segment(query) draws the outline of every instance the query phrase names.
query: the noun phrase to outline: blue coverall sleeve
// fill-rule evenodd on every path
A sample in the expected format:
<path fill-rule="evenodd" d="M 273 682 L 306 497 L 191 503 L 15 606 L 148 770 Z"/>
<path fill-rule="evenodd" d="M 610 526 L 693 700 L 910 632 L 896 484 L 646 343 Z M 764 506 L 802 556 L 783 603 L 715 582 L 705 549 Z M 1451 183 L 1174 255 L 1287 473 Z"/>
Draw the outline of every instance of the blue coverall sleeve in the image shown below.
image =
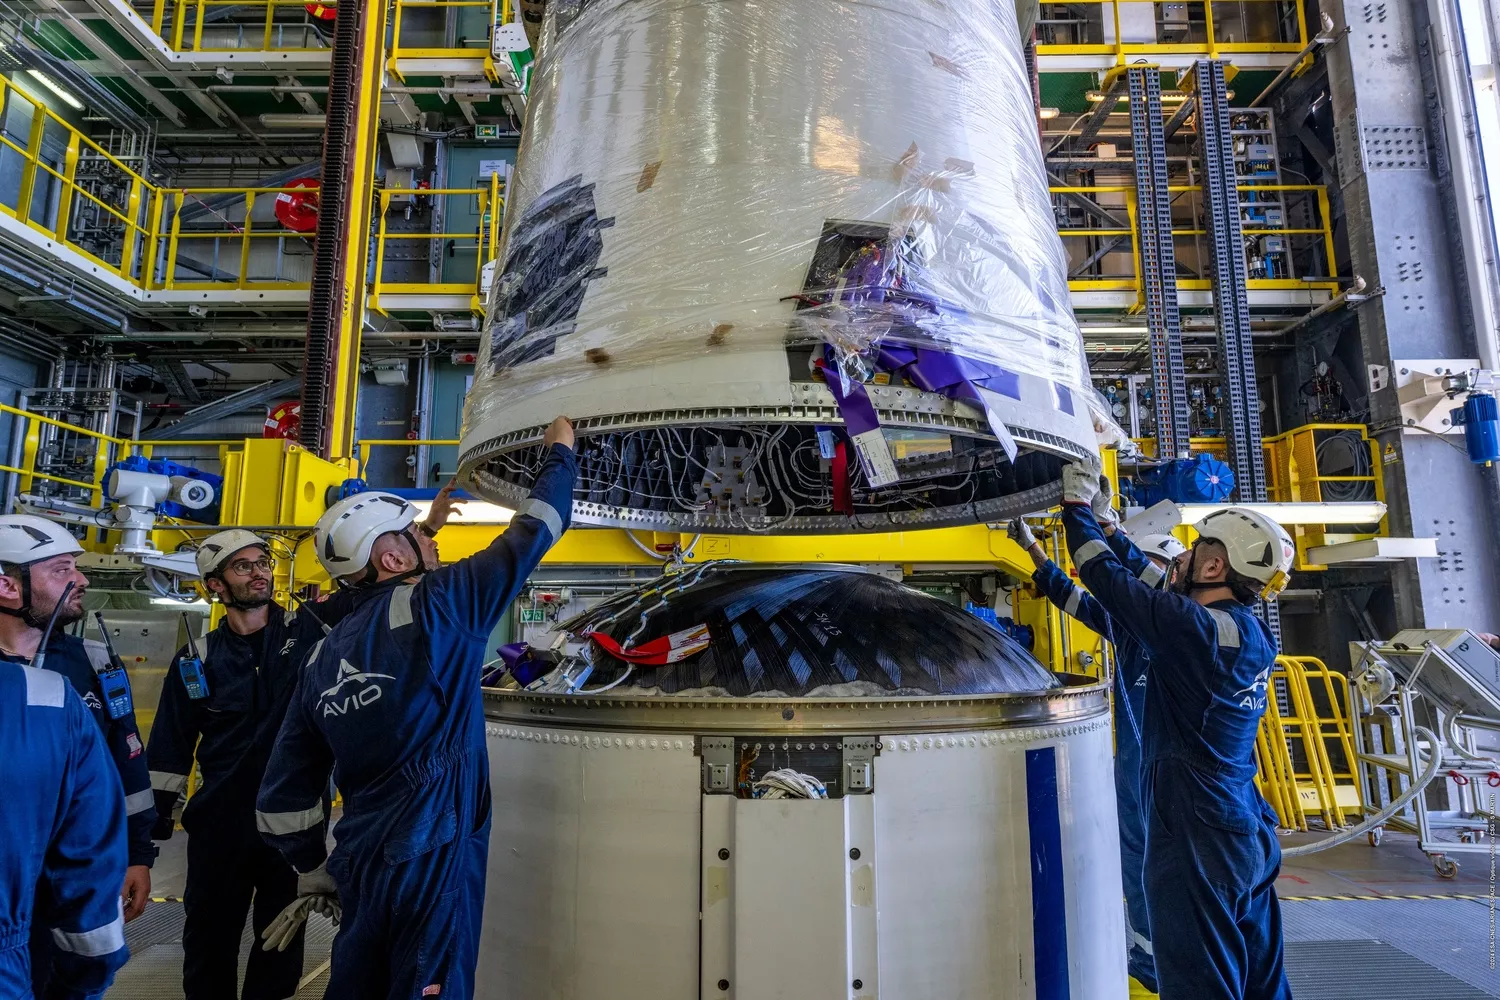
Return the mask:
<path fill-rule="evenodd" d="M 116 764 L 124 790 L 127 821 L 129 865 L 152 866 L 158 853 L 151 835 L 157 816 L 146 752 L 133 711 L 118 719 L 113 720 L 107 734 L 108 749 Z"/>
<path fill-rule="evenodd" d="M 1154 587 L 1130 572 L 1111 546 L 1088 507 L 1077 504 L 1063 504 L 1063 520 L 1068 546 L 1081 580 L 1112 620 L 1129 630 L 1152 655 L 1150 671 L 1190 669 L 1189 664 L 1207 662 L 1217 651 L 1217 626 L 1209 611 L 1188 597 Z"/>
<path fill-rule="evenodd" d="M 1127 570 L 1143 582 L 1154 587 L 1159 584 L 1166 572 L 1143 553 L 1123 531 L 1116 530 L 1113 535 L 1106 535 L 1106 542 Z"/>
<path fill-rule="evenodd" d="M 1112 638 L 1112 624 L 1108 615 L 1099 603 L 1052 561 L 1048 560 L 1045 565 L 1037 570 L 1032 577 L 1033 582 L 1048 600 L 1068 615 L 1092 630 L 1107 638 Z"/>
<path fill-rule="evenodd" d="M 171 819 L 176 803 L 187 787 L 199 734 L 197 715 L 176 667 L 177 662 L 189 652 L 186 646 L 177 652 L 164 679 L 148 748 L 149 773 L 158 821 L 153 832 L 156 839 L 168 840 L 174 831 Z"/>
<path fill-rule="evenodd" d="M 555 443 L 538 474 L 533 489 L 505 531 L 486 549 L 423 577 L 414 594 L 443 621 L 469 635 L 487 638 L 544 555 L 561 537 L 570 524 L 573 490 L 576 479 L 576 461 L 571 448 Z"/>
<path fill-rule="evenodd" d="M 65 694 L 71 747 L 67 783 L 60 798 L 59 817 L 44 860 L 42 874 L 52 901 L 47 915 L 54 945 L 53 977 L 62 997 L 79 999 L 104 989 L 127 959 L 121 893 L 127 861 L 126 813 L 119 777 L 108 756 L 98 726 L 70 686 Z"/>
<path fill-rule="evenodd" d="M 292 701 L 277 737 L 257 798 L 256 824 L 264 839 L 276 848 L 298 872 L 310 872 L 326 860 L 327 813 L 324 797 L 334 765 L 333 754 L 309 711 L 308 672 L 305 667 L 299 674 Z M 317 657 L 322 647 L 321 640 L 308 658 L 309 664 Z"/>

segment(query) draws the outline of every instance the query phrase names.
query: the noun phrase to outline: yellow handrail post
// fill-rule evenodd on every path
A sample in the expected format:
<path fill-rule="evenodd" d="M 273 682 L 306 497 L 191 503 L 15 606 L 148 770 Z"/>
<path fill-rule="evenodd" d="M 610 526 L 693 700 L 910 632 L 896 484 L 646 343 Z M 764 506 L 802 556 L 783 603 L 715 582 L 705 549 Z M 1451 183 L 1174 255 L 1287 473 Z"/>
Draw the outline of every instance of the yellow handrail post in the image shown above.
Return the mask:
<path fill-rule="evenodd" d="M 1209 60 L 1215 60 L 1219 58 L 1218 44 L 1213 20 L 1212 9 L 1213 0 L 1203 0 L 1206 37 Z"/>
<path fill-rule="evenodd" d="M 379 193 L 377 210 L 379 215 L 375 253 L 375 264 L 372 289 L 373 295 L 371 308 L 383 315 L 385 314 L 379 303 L 379 298 L 383 280 L 383 270 L 387 229 L 386 213 L 389 207 L 391 192 L 383 190 Z"/>
<path fill-rule="evenodd" d="M 65 243 L 70 243 L 67 237 L 71 216 L 71 207 L 76 186 L 75 179 L 80 150 L 80 135 L 75 133 L 71 136 L 66 148 L 62 181 L 57 204 L 57 216 L 54 231 L 56 238 Z"/>
<path fill-rule="evenodd" d="M 166 204 L 166 192 L 152 188 L 148 221 L 149 225 L 144 256 L 142 262 L 140 284 L 147 290 L 157 287 L 156 272 L 156 259 L 161 236 L 160 229 L 161 216 Z"/>
<path fill-rule="evenodd" d="M 119 273 L 122 278 L 130 280 L 135 261 L 135 253 L 137 248 L 144 182 L 138 177 L 133 177 L 130 184 L 126 213 L 130 220 L 125 230 Z"/>
<path fill-rule="evenodd" d="M 180 216 L 183 200 L 179 193 L 174 206 L 168 243 L 167 258 L 164 265 L 163 287 L 170 290 L 175 287 L 176 256 L 178 251 L 180 231 Z"/>
<path fill-rule="evenodd" d="M 155 0 L 153 7 L 151 26 L 154 33 L 160 36 L 164 17 L 166 0 Z"/>
<path fill-rule="evenodd" d="M 272 47 L 273 24 L 276 7 L 274 0 L 268 0 L 266 7 L 266 15 L 264 28 L 263 45 L 263 51 L 270 51 Z"/>
<path fill-rule="evenodd" d="M 255 191 L 247 191 L 246 195 L 244 221 L 241 238 L 241 249 L 237 287 L 241 289 L 248 287 L 251 243 L 252 215 L 255 196 Z"/>
<path fill-rule="evenodd" d="M 1331 219 L 1331 213 L 1326 186 L 1319 185 L 1316 190 L 1325 251 L 1326 265 L 1329 277 L 1337 277 L 1337 268 Z"/>
<path fill-rule="evenodd" d="M 1119 0 L 1110 0 L 1111 4 L 1114 27 L 1114 37 L 1115 59 L 1117 65 L 1125 65 L 1126 61 L 1125 57 L 1119 6 Z"/>
<path fill-rule="evenodd" d="M 193 47 L 194 51 L 200 51 L 202 48 L 202 37 L 204 24 L 205 0 L 197 0 Z"/>
<path fill-rule="evenodd" d="M 24 223 L 30 219 L 40 152 L 45 132 L 46 116 L 41 107 L 31 101 L 32 120 L 28 136 L 28 143 L 21 178 L 17 204 L 17 213 L 20 221 Z M 11 88 L 10 93 L 15 96 L 26 98 L 21 92 Z"/>
<path fill-rule="evenodd" d="M 187 0 L 177 0 L 174 15 L 172 50 L 181 52 L 185 23 L 185 9 Z"/>

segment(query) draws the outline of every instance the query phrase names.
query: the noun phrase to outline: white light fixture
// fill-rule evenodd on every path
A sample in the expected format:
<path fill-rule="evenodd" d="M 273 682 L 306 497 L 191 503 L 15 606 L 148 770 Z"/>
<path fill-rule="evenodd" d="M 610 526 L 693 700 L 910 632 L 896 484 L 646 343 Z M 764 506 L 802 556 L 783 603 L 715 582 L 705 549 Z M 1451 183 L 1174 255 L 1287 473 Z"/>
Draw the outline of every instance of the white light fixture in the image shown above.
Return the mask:
<path fill-rule="evenodd" d="M 1145 325 L 1081 325 L 1080 330 L 1085 336 L 1092 334 L 1116 334 L 1145 335 L 1150 332 Z"/>
<path fill-rule="evenodd" d="M 75 96 L 50 77 L 43 73 L 34 69 L 29 69 L 28 74 L 59 98 L 75 110 L 83 111 L 86 106 Z"/>
<path fill-rule="evenodd" d="M 457 508 L 448 523 L 466 525 L 495 525 L 508 524 L 515 513 L 509 509 L 493 503 L 475 500 L 467 500 Z M 411 504 L 418 509 L 424 519 L 431 506 L 431 501 L 415 500 Z"/>
<path fill-rule="evenodd" d="M 259 115 L 259 120 L 262 126 L 269 129 L 283 128 L 296 129 L 307 129 L 311 128 L 322 129 L 326 127 L 326 116 L 321 114 L 273 113 Z"/>
<path fill-rule="evenodd" d="M 1250 509 L 1262 513 L 1282 525 L 1349 525 L 1372 524 L 1379 522 L 1386 515 L 1386 504 L 1372 501 L 1368 502 L 1279 503 L 1229 504 L 1180 504 L 1181 523 L 1192 525 L 1214 512 L 1233 506 L 1237 509 Z"/>
<path fill-rule="evenodd" d="M 1059 117 L 1060 113 L 1060 109 L 1053 107 L 1041 107 L 1038 113 L 1039 118 L 1043 120 L 1050 120 Z"/>
<path fill-rule="evenodd" d="M 184 611 L 208 612 L 212 606 L 208 602 L 200 599 L 186 602 L 167 597 L 152 597 L 149 602 L 155 606 L 165 606 Z"/>

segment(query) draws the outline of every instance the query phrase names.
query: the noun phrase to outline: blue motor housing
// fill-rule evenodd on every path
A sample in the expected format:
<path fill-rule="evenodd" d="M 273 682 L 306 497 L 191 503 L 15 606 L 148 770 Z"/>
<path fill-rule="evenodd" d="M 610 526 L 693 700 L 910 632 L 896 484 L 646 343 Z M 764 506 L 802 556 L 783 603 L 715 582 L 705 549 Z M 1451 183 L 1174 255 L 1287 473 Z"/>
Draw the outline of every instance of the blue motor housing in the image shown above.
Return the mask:
<path fill-rule="evenodd" d="M 1500 405 L 1494 396 L 1487 393 L 1474 392 L 1470 394 L 1462 408 L 1451 411 L 1451 419 L 1454 425 L 1463 427 L 1468 455 L 1472 463 L 1487 466 L 1500 458 Z"/>
<path fill-rule="evenodd" d="M 966 611 L 974 615 L 1010 638 L 1029 651 L 1034 651 L 1034 630 L 1029 626 L 1018 624 L 1013 619 L 999 617 L 994 609 L 966 602 L 964 607 Z"/>
<path fill-rule="evenodd" d="M 142 455 L 131 455 L 111 466 L 110 473 L 117 469 L 139 473 L 164 476 L 171 478 L 186 478 L 202 481 L 212 488 L 214 500 L 209 507 L 194 510 L 172 501 L 165 501 L 158 506 L 157 513 L 166 516 L 206 524 L 218 524 L 220 517 L 220 507 L 223 494 L 223 477 L 165 459 L 148 459 Z"/>
<path fill-rule="evenodd" d="M 1173 460 L 1154 467 L 1144 468 L 1133 479 L 1122 486 L 1124 491 L 1138 506 L 1149 507 L 1164 500 L 1169 500 L 1175 503 L 1219 503 L 1228 499 L 1236 486 L 1234 472 L 1227 464 L 1210 454 L 1202 453 L 1191 458 Z"/>

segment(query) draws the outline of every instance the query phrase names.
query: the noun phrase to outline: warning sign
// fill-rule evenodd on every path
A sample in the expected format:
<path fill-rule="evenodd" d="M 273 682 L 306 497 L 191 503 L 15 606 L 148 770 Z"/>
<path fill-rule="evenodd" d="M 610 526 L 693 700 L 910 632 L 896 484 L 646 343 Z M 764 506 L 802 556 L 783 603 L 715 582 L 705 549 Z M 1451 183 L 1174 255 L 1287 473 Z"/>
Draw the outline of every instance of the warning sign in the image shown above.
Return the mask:
<path fill-rule="evenodd" d="M 1393 443 L 1387 443 L 1383 453 L 1383 464 L 1389 466 L 1397 463 L 1399 459 Z"/>

